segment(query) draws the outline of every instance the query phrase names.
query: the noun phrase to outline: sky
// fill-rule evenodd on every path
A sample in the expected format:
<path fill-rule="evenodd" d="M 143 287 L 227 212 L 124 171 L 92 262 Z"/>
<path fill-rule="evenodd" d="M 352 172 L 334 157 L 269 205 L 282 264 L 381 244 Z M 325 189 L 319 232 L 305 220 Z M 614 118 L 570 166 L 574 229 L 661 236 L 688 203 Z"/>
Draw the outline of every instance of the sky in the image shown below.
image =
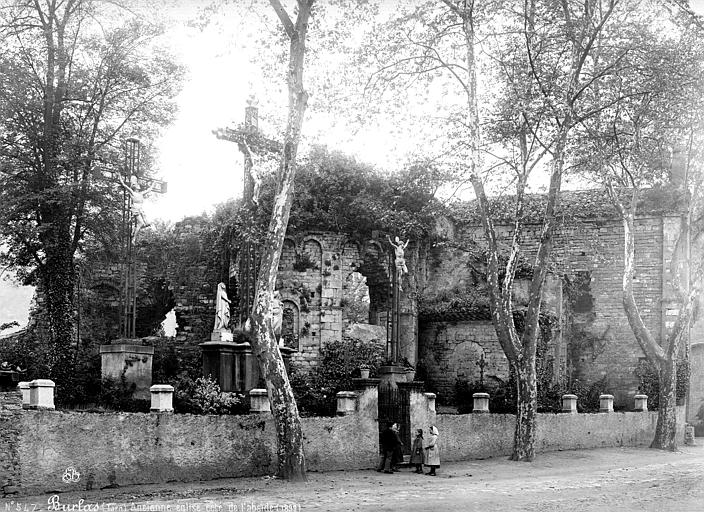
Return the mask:
<path fill-rule="evenodd" d="M 168 183 L 168 193 L 150 198 L 144 210 L 149 219 L 161 219 L 175 222 L 186 216 L 212 211 L 215 205 L 242 194 L 243 159 L 235 144 L 217 139 L 212 133 L 214 129 L 235 125 L 243 121 L 246 102 L 249 95 L 257 92 L 256 81 L 262 78 L 246 52 L 231 49 L 241 44 L 246 45 L 247 33 L 237 33 L 238 24 L 202 27 L 189 26 L 187 22 L 198 16 L 201 7 L 208 4 L 209 0 L 172 0 L 178 23 L 168 32 L 169 45 L 188 70 L 187 78 L 178 99 L 179 111 L 176 119 L 155 144 L 160 149 L 156 173 Z M 351 137 L 336 126 L 320 126 L 327 121 L 316 115 L 317 123 L 312 124 L 308 114 L 303 132 L 315 132 L 319 142 L 352 154 L 362 155 L 363 160 L 384 168 L 390 148 L 397 144 L 392 133 L 382 130 L 364 133 Z M 689 0 L 694 11 L 704 15 L 704 0 Z M 273 108 L 266 98 L 259 98 L 260 117 L 266 116 L 266 108 Z"/>
<path fill-rule="evenodd" d="M 261 120 L 285 100 L 284 91 L 275 99 L 263 97 L 261 82 L 265 80 L 251 49 L 253 39 L 239 19 L 222 17 L 217 24 L 199 28 L 191 23 L 210 0 L 172 0 L 177 24 L 168 31 L 169 45 L 175 55 L 187 68 L 187 77 L 178 99 L 179 112 L 174 122 L 156 143 L 159 153 L 156 174 L 168 183 L 168 193 L 154 196 L 145 206 L 145 213 L 150 220 L 158 218 L 174 222 L 184 217 L 211 211 L 216 204 L 241 195 L 243 175 L 243 158 L 234 143 L 220 140 L 212 133 L 214 129 L 237 125 L 244 121 L 244 109 L 251 94 L 257 97 Z M 304 123 L 304 136 L 314 134 L 315 141 L 352 154 L 363 154 L 366 162 L 384 167 L 388 162 L 389 148 L 399 147 L 390 131 L 363 132 L 352 136 L 336 123 L 334 117 L 317 114 L 311 120 L 310 107 Z M 276 133 L 265 132 L 270 137 Z"/>

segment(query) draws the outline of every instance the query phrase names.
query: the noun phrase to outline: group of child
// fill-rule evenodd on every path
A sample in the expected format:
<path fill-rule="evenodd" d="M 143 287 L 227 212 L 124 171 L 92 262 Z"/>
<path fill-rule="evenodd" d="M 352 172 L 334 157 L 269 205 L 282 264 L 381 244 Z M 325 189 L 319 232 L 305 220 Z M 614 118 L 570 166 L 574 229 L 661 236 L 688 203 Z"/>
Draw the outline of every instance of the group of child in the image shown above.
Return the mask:
<path fill-rule="evenodd" d="M 423 474 L 423 465 L 430 467 L 429 476 L 436 476 L 436 470 L 440 464 L 438 440 L 438 430 L 434 425 L 430 427 L 430 433 L 427 441 L 424 441 L 423 433 L 423 429 L 417 429 L 417 434 L 412 446 L 410 463 L 416 466 L 416 473 Z M 393 423 L 380 435 L 380 440 L 382 456 L 378 470 L 379 472 L 392 473 L 398 471 L 397 465 L 403 461 L 402 448 L 403 444 L 399 436 L 399 424 Z"/>
<path fill-rule="evenodd" d="M 436 476 L 436 469 L 440 466 L 439 449 L 437 444 L 439 432 L 435 426 L 431 426 L 428 442 L 424 442 L 423 433 L 423 429 L 417 429 L 415 438 L 412 446 L 410 463 L 416 465 L 416 473 L 423 474 L 423 464 L 430 468 L 429 476 Z"/>

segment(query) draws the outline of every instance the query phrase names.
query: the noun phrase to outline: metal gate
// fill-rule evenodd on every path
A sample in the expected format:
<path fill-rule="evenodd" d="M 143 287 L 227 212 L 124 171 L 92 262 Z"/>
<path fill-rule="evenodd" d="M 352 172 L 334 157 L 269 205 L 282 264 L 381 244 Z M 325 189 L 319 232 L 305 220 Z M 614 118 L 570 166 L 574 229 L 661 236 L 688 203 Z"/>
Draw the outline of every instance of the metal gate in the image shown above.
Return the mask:
<path fill-rule="evenodd" d="M 410 410 L 410 395 L 408 390 L 398 388 L 389 382 L 381 384 L 378 389 L 378 416 L 379 434 L 388 428 L 390 423 L 398 423 L 400 428 L 399 435 L 403 444 L 403 450 L 404 456 L 411 453 Z"/>

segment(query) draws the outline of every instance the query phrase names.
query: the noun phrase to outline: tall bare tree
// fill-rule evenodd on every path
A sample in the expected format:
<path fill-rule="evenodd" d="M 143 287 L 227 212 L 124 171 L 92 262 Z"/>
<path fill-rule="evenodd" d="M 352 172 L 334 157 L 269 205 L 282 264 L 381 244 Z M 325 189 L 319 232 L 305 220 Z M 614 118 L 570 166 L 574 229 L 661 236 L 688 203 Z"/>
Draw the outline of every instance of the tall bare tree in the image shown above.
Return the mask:
<path fill-rule="evenodd" d="M 294 182 L 297 166 L 296 159 L 304 117 L 308 102 L 308 94 L 303 85 L 308 27 L 314 0 L 300 0 L 296 1 L 298 13 L 294 22 L 279 0 L 270 0 L 290 44 L 286 79 L 288 90 L 288 115 L 278 176 L 277 191 L 260 267 L 252 316 L 253 350 L 257 356 L 262 374 L 265 380 L 275 422 L 277 435 L 278 476 L 293 481 L 306 480 L 306 469 L 301 424 L 297 406 L 273 329 L 272 305 L 279 261 L 288 223 L 294 192 Z"/>
<path fill-rule="evenodd" d="M 658 2 L 641 2 L 650 6 L 648 15 L 635 20 L 628 28 L 640 43 L 622 57 L 622 66 L 615 72 L 619 79 L 600 90 L 602 97 L 629 98 L 614 103 L 614 108 L 601 113 L 582 125 L 585 135 L 583 165 L 602 179 L 624 227 L 624 267 L 622 285 L 622 301 L 626 317 L 636 340 L 647 360 L 658 371 L 659 391 L 658 421 L 651 447 L 672 450 L 677 446 L 676 390 L 678 383 L 678 361 L 685 360 L 688 329 L 696 301 L 702 290 L 702 260 L 688 249 L 693 236 L 692 213 L 699 200 L 702 183 L 702 139 L 699 133 L 702 122 L 702 67 L 704 63 L 704 33 L 699 25 L 693 24 L 689 13 L 675 15 Z M 677 314 L 672 327 L 662 336 L 647 325 L 635 291 L 635 282 L 638 271 L 636 245 L 636 226 L 638 210 L 649 188 L 662 184 L 663 190 L 676 192 L 679 224 L 669 267 L 671 280 L 665 284 L 676 303 Z M 658 13 L 657 19 L 669 25 L 670 37 L 661 39 L 652 33 L 652 12 Z M 669 157 L 674 151 L 676 158 Z"/>
<path fill-rule="evenodd" d="M 620 0 L 509 1 L 442 0 L 425 2 L 411 15 L 393 22 L 401 26 L 394 50 L 375 75 L 372 82 L 414 81 L 421 75 L 430 81 L 442 73 L 455 85 L 453 94 L 443 96 L 443 103 L 453 102 L 446 96 L 463 99 L 445 136 L 454 139 L 459 156 L 453 163 L 459 176 L 468 179 L 476 195 L 488 250 L 487 275 L 491 313 L 497 336 L 516 376 L 518 406 L 512 459 L 531 461 L 535 455 L 535 423 L 537 408 L 536 350 L 543 289 L 550 263 L 561 186 L 570 134 L 579 122 L 601 108 L 586 100 L 614 63 L 598 62 L 592 58 L 601 42 L 600 35 Z M 542 231 L 535 257 L 523 332 L 519 332 L 514 324 L 513 283 L 519 260 L 524 219 L 524 196 L 529 178 L 540 162 L 549 158 L 550 179 L 542 222 Z M 495 177 L 502 164 L 513 171 L 506 182 L 515 184 L 514 219 L 507 260 L 502 259 L 504 243 L 499 239 L 485 182 Z M 492 112 L 492 100 L 480 97 L 478 84 L 499 78 L 504 89 L 497 114 Z M 477 71 L 489 61 L 501 70 L 493 76 L 483 76 Z M 488 131 L 492 132 L 489 143 L 482 138 L 481 112 L 487 116 Z M 498 164 L 485 167 L 490 154 Z M 479 46 L 479 39 L 490 42 Z"/>

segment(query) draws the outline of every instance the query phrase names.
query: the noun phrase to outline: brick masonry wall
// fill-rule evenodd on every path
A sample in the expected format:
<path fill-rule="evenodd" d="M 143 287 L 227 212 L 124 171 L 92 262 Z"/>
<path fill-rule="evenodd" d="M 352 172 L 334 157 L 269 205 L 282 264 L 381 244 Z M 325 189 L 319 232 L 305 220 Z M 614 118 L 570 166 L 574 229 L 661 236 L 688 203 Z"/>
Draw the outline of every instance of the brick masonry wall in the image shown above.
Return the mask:
<path fill-rule="evenodd" d="M 0 392 L 0 495 L 5 496 L 19 492 L 21 481 L 21 472 L 20 455 L 18 450 L 22 427 L 22 400 L 21 393 L 16 391 Z"/>
<path fill-rule="evenodd" d="M 637 390 L 638 382 L 634 374 L 635 367 L 643 354 L 630 329 L 621 304 L 621 287 L 623 267 L 623 228 L 619 222 L 607 219 L 574 222 L 560 227 L 556 232 L 553 252 L 554 272 L 557 276 L 575 277 L 578 272 L 589 272 L 593 310 L 589 322 L 579 326 L 591 338 L 591 342 L 578 351 L 580 355 L 573 363 L 576 367 L 563 370 L 574 372 L 585 382 L 593 382 L 606 376 L 608 389 L 614 394 L 616 405 L 628 404 Z M 636 267 L 635 296 L 646 324 L 657 337 L 661 336 L 663 323 L 664 268 L 671 255 L 670 244 L 674 243 L 671 236 L 664 237 L 664 220 L 659 218 L 639 218 L 636 223 Z M 454 248 L 439 248 L 431 252 L 425 272 L 423 292 L 433 294 L 445 289 L 466 285 L 470 274 L 467 266 L 468 252 Z M 480 226 L 460 226 L 453 244 L 468 247 L 472 244 L 484 247 L 483 232 Z M 540 225 L 526 226 L 522 256 L 529 261 L 534 257 L 540 233 Z M 557 353 L 565 356 L 569 343 L 575 339 L 574 331 L 575 325 L 561 324 L 557 332 L 558 342 Z M 423 346 L 434 343 L 438 330 L 431 326 L 419 325 L 419 351 L 425 355 L 430 351 Z M 547 299 L 547 309 L 565 321 L 565 299 L 561 300 L 557 289 Z M 485 341 L 489 333 L 485 329 L 478 330 L 472 326 L 468 335 Z M 511 232 L 508 226 L 498 226 L 497 231 L 503 241 L 508 240 Z M 439 357 L 440 368 L 432 371 L 439 373 L 447 370 L 445 358 Z M 455 368 L 471 368 L 472 361 L 456 362 Z M 450 335 L 457 339 L 456 331 Z"/>

